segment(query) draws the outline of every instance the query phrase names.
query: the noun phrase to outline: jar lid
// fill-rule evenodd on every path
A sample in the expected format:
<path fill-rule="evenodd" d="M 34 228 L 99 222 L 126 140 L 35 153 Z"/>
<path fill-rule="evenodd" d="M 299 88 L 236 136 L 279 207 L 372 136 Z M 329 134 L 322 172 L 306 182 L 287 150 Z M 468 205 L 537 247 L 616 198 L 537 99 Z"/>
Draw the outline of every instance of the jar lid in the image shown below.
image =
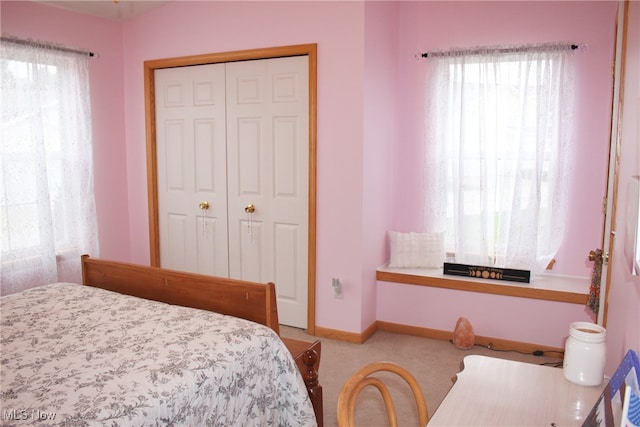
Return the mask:
<path fill-rule="evenodd" d="M 604 341 L 606 334 L 606 329 L 599 325 L 593 323 L 587 322 L 575 322 L 571 323 L 569 332 L 570 336 L 587 341 L 594 342 L 600 342 Z"/>

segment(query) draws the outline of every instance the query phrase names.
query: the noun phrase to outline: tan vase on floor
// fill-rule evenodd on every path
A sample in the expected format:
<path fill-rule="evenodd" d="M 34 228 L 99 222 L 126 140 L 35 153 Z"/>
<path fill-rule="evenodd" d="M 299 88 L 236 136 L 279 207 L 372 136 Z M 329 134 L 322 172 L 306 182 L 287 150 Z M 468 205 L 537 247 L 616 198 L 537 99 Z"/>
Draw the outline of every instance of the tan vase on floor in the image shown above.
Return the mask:
<path fill-rule="evenodd" d="M 475 337 L 472 326 L 468 319 L 464 317 L 460 317 L 457 322 L 453 334 L 453 342 L 456 347 L 465 350 L 469 349 L 473 347 L 475 343 Z"/>

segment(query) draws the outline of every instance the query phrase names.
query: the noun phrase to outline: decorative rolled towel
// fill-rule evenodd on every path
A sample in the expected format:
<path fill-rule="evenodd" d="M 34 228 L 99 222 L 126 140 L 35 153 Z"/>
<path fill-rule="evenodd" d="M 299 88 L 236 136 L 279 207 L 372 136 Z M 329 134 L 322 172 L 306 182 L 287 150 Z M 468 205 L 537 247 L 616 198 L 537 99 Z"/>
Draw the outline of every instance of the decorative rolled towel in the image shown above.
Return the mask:
<path fill-rule="evenodd" d="M 597 249 L 591 253 L 590 259 L 593 258 L 594 264 L 591 279 L 590 291 L 588 300 L 586 305 L 592 310 L 595 315 L 597 315 L 599 311 L 600 290 L 602 270 L 603 257 L 602 256 L 603 252 L 602 249 Z"/>

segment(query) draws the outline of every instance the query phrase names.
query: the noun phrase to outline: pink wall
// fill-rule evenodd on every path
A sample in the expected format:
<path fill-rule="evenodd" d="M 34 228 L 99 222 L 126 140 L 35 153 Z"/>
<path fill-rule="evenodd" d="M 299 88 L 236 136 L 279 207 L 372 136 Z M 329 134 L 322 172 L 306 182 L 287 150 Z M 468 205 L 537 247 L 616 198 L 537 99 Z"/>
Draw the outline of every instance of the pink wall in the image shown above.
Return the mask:
<path fill-rule="evenodd" d="M 563 347 L 570 323 L 576 321 L 591 321 L 582 306 L 576 304 L 553 302 L 506 296 L 501 296 L 471 292 L 392 283 L 380 282 L 378 296 L 378 319 L 382 321 L 444 331 L 453 331 L 459 317 L 464 316 L 471 322 L 475 335 L 560 348 Z"/>
<path fill-rule="evenodd" d="M 318 169 L 317 326 L 359 333 L 375 319 L 450 330 L 457 309 L 466 314 L 486 298 L 406 286 L 376 284 L 373 270 L 386 259 L 385 233 L 388 228 L 421 228 L 420 207 L 415 205 L 413 195 L 417 188 L 403 183 L 419 180 L 423 66 L 413 55 L 424 49 L 499 43 L 520 43 L 569 39 L 590 45 L 580 56 L 585 72 L 579 79 L 585 109 L 580 112 L 580 142 L 585 146 L 580 164 L 592 157 L 606 159 L 608 80 L 615 6 L 612 2 L 370 2 L 174 2 L 124 24 L 74 14 L 35 3 L 1 1 L 2 32 L 93 49 L 102 56 L 91 64 L 97 190 L 102 256 L 147 264 L 149 256 L 142 65 L 144 60 L 213 52 L 304 43 L 318 43 Z M 481 335 L 508 336 L 521 341 L 547 342 L 542 328 L 531 327 L 542 310 L 536 302 L 508 297 L 493 300 L 492 310 L 482 309 L 473 321 Z M 609 340 L 616 351 L 624 347 L 639 347 L 637 282 L 614 265 L 611 295 Z M 584 225 L 585 215 L 575 215 L 579 227 L 569 240 L 577 245 L 558 261 L 575 258 L 580 266 L 588 250 L 598 246 L 599 230 Z M 569 307 L 541 320 L 542 327 L 564 332 L 568 321 L 582 315 L 581 307 Z M 582 181 L 590 193 L 603 193 L 605 161 Z M 529 313 L 523 323 L 493 320 L 496 312 Z M 333 299 L 331 277 L 340 277 L 345 285 L 345 300 Z M 599 211 L 599 203 L 578 198 L 579 212 Z M 589 275 L 588 264 L 575 273 Z M 526 339 L 513 331 L 529 330 Z M 627 146 L 623 161 L 635 151 Z M 273 32 L 255 29 L 276 28 Z M 555 337 L 549 343 L 559 345 Z"/>
<path fill-rule="evenodd" d="M 129 261 L 131 252 L 127 192 L 127 174 L 123 166 L 126 162 L 125 124 L 124 119 L 123 41 L 122 28 L 120 24 L 26 1 L 3 1 L 1 3 L 1 26 L 3 34 L 7 33 L 17 37 L 53 42 L 75 48 L 91 50 L 98 53 L 99 57 L 90 61 L 90 87 L 92 98 L 94 158 L 94 179 L 100 238 L 100 256 L 116 260 Z"/>
<path fill-rule="evenodd" d="M 386 249 L 384 239 L 392 221 L 393 208 L 392 203 L 395 185 L 396 160 L 397 124 L 399 105 L 397 91 L 398 74 L 396 64 L 396 53 L 398 38 L 398 3 L 388 2 L 373 2 L 366 5 L 365 12 L 364 137 L 363 150 L 363 182 L 362 243 L 363 264 L 361 282 L 361 293 L 362 319 L 360 330 L 366 329 L 377 320 L 377 305 L 378 291 L 375 276 L 376 269 L 386 261 Z"/>

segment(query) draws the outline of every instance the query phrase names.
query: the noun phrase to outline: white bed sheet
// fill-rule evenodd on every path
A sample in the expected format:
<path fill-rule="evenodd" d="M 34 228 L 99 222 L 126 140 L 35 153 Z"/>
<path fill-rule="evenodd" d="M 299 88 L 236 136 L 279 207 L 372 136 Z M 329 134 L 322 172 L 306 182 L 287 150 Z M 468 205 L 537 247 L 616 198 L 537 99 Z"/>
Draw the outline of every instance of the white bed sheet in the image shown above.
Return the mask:
<path fill-rule="evenodd" d="M 146 300 L 77 284 L 57 283 L 1 297 L 0 381 L 2 425 L 125 426 L 315 426 L 316 422 L 311 402 L 301 376 L 290 353 L 274 331 L 262 325 L 230 316 Z"/>

